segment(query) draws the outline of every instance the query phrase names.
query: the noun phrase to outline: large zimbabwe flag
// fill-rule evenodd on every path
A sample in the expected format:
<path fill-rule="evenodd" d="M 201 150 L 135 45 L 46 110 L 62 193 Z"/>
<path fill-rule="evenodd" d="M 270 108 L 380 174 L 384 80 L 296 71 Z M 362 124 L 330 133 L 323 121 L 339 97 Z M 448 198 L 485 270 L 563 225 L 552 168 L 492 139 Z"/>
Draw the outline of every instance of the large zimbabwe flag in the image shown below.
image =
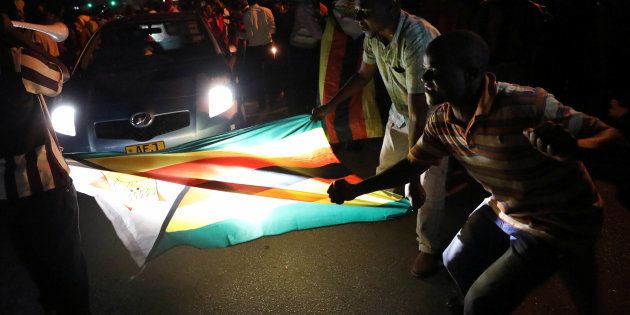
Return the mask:
<path fill-rule="evenodd" d="M 301 115 L 196 141 L 156 153 L 133 155 L 118 153 L 67 154 L 71 160 L 72 176 L 77 190 L 93 196 L 112 222 L 117 233 L 139 265 L 174 246 L 186 244 L 200 248 L 224 247 L 252 240 L 265 235 L 274 235 L 296 230 L 354 222 L 383 220 L 402 215 L 409 209 L 409 203 L 397 195 L 384 191 L 367 194 L 343 205 L 330 204 L 326 191 L 332 180 L 343 178 L 353 183 L 361 179 L 347 170 L 334 155 L 322 128 L 321 122 L 311 122 L 308 116 Z"/>
<path fill-rule="evenodd" d="M 334 96 L 343 85 L 357 70 L 360 65 L 363 50 L 362 37 L 355 40 L 345 34 L 331 14 L 326 19 L 326 26 L 321 40 L 320 53 L 319 86 L 319 98 L 320 104 L 325 104 Z M 337 143 L 383 136 L 383 123 L 379 110 L 374 79 L 359 92 L 337 107 L 335 111 L 329 114 L 324 118 L 324 122 L 327 134 L 331 143 Z"/>

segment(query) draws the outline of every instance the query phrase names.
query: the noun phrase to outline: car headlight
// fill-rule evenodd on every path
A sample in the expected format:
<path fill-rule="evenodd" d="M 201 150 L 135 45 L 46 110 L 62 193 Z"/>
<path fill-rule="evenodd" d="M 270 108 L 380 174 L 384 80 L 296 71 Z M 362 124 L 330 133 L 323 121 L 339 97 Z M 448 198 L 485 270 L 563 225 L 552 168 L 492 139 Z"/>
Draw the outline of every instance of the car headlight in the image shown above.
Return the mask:
<path fill-rule="evenodd" d="M 52 111 L 51 115 L 51 119 L 54 130 L 58 133 L 70 136 L 76 136 L 75 125 L 75 111 L 74 107 L 67 105 L 62 105 L 57 107 Z"/>
<path fill-rule="evenodd" d="M 225 112 L 231 108 L 234 102 L 233 94 L 230 88 L 224 85 L 216 85 L 211 88 L 208 93 L 209 115 L 210 118 L 214 117 L 221 114 Z"/>

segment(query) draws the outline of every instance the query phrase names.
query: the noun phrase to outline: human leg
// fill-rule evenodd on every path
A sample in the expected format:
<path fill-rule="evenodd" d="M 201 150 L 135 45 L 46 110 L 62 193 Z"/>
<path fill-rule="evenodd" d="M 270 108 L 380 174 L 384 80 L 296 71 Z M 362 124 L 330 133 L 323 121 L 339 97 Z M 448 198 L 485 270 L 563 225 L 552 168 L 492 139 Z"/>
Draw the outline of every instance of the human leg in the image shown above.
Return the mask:
<path fill-rule="evenodd" d="M 512 238 L 509 249 L 486 269 L 474 282 L 466 293 L 464 301 L 464 314 L 507 314 L 514 310 L 531 291 L 550 277 L 559 269 L 561 255 L 557 249 L 530 236 L 525 238 Z"/>
<path fill-rule="evenodd" d="M 467 293 L 470 287 L 483 272 L 490 265 L 508 249 L 509 245 L 509 236 L 500 229 L 489 219 L 481 211 L 491 211 L 485 203 L 482 203 L 470 216 L 461 229 L 453 239 L 450 244 L 442 254 L 444 265 L 464 296 Z"/>
<path fill-rule="evenodd" d="M 558 268 L 561 255 L 558 249 L 527 233 L 520 231 L 515 231 L 509 235 L 498 227 L 492 218 L 497 218 L 491 208 L 484 202 L 469 218 L 443 254 L 444 264 L 464 296 L 464 314 L 503 314 L 508 313 L 514 309 L 532 289 L 550 277 Z"/>
<path fill-rule="evenodd" d="M 425 204 L 430 206 L 424 206 L 418 211 L 417 218 L 418 223 L 416 230 L 418 234 L 419 250 L 412 264 L 411 271 L 412 275 L 416 277 L 422 277 L 430 275 L 440 268 L 440 258 L 439 253 L 434 253 L 434 248 L 441 248 L 441 242 L 438 240 L 439 236 L 439 225 L 443 219 L 445 191 L 445 175 L 448 163 L 446 158 L 439 167 L 433 167 L 428 171 L 429 175 L 428 180 L 424 180 L 423 184 L 423 188 L 427 189 Z M 379 158 L 379 164 L 375 173 L 380 173 L 406 157 L 409 149 L 408 140 L 408 132 L 407 125 L 397 126 L 394 119 L 390 116 L 386 125 L 385 132 Z M 408 196 L 408 191 L 405 191 L 405 195 Z M 405 190 L 408 190 L 408 185 L 406 185 Z"/>
<path fill-rule="evenodd" d="M 419 246 L 419 250 L 426 253 L 437 254 L 442 250 L 442 242 L 439 238 L 440 234 L 440 230 L 444 223 L 446 187 L 446 181 L 448 166 L 448 158 L 444 157 L 438 166 L 433 166 L 423 173 L 420 178 L 422 186 L 425 192 L 426 200 L 418 212 L 416 230 Z"/>
<path fill-rule="evenodd" d="M 247 71 L 247 80 L 246 80 L 250 93 L 253 93 L 256 98 L 259 108 L 264 108 L 266 105 L 266 101 L 264 88 L 267 80 L 265 80 L 263 70 L 265 62 L 265 46 L 249 46 L 247 50 L 245 59 Z"/>
<path fill-rule="evenodd" d="M 417 221 L 416 230 L 418 245 L 418 252 L 411 267 L 411 274 L 416 277 L 420 278 L 429 276 L 433 274 L 441 268 L 441 252 L 443 244 L 441 237 L 441 230 L 447 223 L 445 213 L 446 176 L 448 165 L 448 158 L 444 158 L 441 162 L 439 166 L 431 167 L 421 175 L 420 180 L 425 196 L 425 202 L 418 211 L 416 219 Z"/>
<path fill-rule="evenodd" d="M 266 105 L 264 106 L 269 107 L 273 101 L 274 90 L 274 86 L 278 82 L 274 82 L 272 69 L 274 62 L 273 54 L 271 52 L 272 43 L 262 46 L 261 59 L 261 63 L 259 77 L 259 105 L 261 99 Z"/>
<path fill-rule="evenodd" d="M 409 150 L 407 125 L 404 125 L 398 128 L 390 117 L 387 122 L 379 157 L 379 164 L 376 169 L 377 175 L 406 157 Z"/>
<path fill-rule="evenodd" d="M 316 91 L 316 86 L 309 86 L 309 69 L 317 60 L 312 59 L 308 49 L 297 47 L 290 44 L 289 53 L 289 71 L 288 76 L 289 82 L 287 83 L 288 87 L 289 110 L 292 115 L 299 114 L 308 113 L 312 110 L 307 110 L 307 108 L 312 109 L 315 99 L 316 94 L 310 93 Z"/>
<path fill-rule="evenodd" d="M 597 266 L 595 256 L 594 247 L 586 249 L 582 252 L 571 255 L 569 255 L 559 271 L 560 278 L 569 292 L 576 305 L 579 314 L 599 314 L 599 304 L 597 280 Z"/>
<path fill-rule="evenodd" d="M 62 314 L 89 314 L 89 298 L 86 265 L 80 247 L 80 238 L 78 224 L 78 208 L 75 190 L 73 184 L 65 188 L 59 188 L 13 202 L 8 208 L 8 219 L 9 233 L 16 252 L 39 289 L 41 302 L 44 309 Z"/>

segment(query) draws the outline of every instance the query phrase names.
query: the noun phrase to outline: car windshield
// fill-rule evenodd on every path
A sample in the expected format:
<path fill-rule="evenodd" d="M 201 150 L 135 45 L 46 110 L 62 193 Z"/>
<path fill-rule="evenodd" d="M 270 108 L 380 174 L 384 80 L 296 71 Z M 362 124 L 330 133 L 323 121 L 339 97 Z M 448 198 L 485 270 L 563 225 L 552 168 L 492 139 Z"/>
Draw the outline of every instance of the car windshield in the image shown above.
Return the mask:
<path fill-rule="evenodd" d="M 85 51 L 78 65 L 80 71 L 100 72 L 104 70 L 108 72 L 127 72 L 140 71 L 151 68 L 186 63 L 205 58 L 219 58 L 218 53 L 211 39 L 203 26 L 195 20 L 178 20 L 174 21 L 150 22 L 143 23 L 112 25 L 102 28 L 94 37 Z"/>

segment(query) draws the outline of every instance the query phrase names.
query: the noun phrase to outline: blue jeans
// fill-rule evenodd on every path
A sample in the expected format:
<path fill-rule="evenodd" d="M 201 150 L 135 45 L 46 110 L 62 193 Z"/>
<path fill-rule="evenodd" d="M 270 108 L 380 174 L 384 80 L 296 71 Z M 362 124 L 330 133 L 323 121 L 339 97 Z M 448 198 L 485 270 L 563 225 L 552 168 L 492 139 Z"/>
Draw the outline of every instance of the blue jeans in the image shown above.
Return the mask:
<path fill-rule="evenodd" d="M 516 229 L 499 219 L 487 204 L 482 203 L 472 214 L 454 239 L 443 253 L 444 264 L 464 296 L 464 314 L 507 314 L 516 308 L 532 289 L 541 284 L 555 273 L 566 260 L 582 259 L 573 253 L 569 254 L 565 251 L 553 246 L 530 234 Z M 586 274 L 594 275 L 594 263 Z M 591 283 L 593 289 L 596 286 Z M 592 262 L 592 251 L 590 257 Z"/>

